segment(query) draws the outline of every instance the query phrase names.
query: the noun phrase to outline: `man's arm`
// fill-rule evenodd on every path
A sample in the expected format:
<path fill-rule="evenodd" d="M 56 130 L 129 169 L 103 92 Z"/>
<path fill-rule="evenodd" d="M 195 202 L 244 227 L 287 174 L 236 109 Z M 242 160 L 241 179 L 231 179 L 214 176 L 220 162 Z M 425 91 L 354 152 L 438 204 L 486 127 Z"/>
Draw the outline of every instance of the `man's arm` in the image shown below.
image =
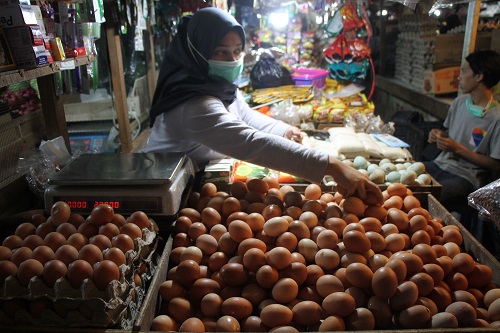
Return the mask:
<path fill-rule="evenodd" d="M 437 147 L 442 150 L 452 152 L 466 160 L 485 169 L 496 172 L 500 171 L 500 160 L 494 159 L 489 156 L 477 153 L 468 148 L 461 144 L 447 137 L 442 136 L 437 138 Z"/>

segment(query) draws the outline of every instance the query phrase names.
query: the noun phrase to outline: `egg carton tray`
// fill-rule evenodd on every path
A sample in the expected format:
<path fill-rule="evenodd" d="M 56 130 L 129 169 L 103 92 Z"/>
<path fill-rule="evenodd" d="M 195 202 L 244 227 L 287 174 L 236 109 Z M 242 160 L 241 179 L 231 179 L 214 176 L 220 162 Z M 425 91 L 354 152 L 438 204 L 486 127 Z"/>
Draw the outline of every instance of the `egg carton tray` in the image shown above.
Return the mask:
<path fill-rule="evenodd" d="M 143 238 L 134 240 L 136 250 L 131 250 L 126 253 L 127 263 L 120 266 L 120 279 L 112 281 L 104 290 L 99 290 L 92 279 L 85 279 L 79 288 L 74 288 L 66 277 L 59 278 L 52 288 L 47 286 L 41 277 L 36 276 L 31 279 L 27 287 L 21 285 L 16 277 L 10 276 L 5 279 L 4 284 L 0 286 L 0 305 L 9 301 L 14 301 L 18 304 L 26 304 L 30 302 L 48 302 L 53 306 L 44 309 L 36 316 L 26 308 L 16 311 L 13 316 L 8 314 L 3 307 L 0 307 L 0 323 L 48 326 L 79 327 L 106 327 L 117 326 L 123 329 L 131 329 L 146 293 L 146 288 L 153 276 L 158 264 L 159 256 L 156 251 L 160 239 L 157 225 L 151 220 L 151 227 L 143 230 Z M 142 283 L 138 286 L 133 278 L 136 273 L 140 275 Z M 146 273 L 140 274 L 140 265 L 147 265 Z"/>

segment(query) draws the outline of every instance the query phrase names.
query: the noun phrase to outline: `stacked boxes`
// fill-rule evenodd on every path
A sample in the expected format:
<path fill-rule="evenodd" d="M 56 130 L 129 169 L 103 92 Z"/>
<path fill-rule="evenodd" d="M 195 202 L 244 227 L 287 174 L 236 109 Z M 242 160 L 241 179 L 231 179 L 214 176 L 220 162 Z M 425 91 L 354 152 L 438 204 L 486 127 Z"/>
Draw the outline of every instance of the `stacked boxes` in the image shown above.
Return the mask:
<path fill-rule="evenodd" d="M 53 61 L 41 11 L 39 6 L 30 4 L 29 0 L 5 0 L 0 5 L 1 12 L 0 17 L 0 27 L 3 28 L 5 38 L 12 54 L 13 60 L 18 68 L 32 68 L 48 64 Z"/>
<path fill-rule="evenodd" d="M 400 31 L 396 45 L 396 65 L 395 77 L 407 83 L 419 91 L 432 92 L 425 90 L 425 72 L 433 70 L 436 31 L 438 26 L 438 21 L 432 17 L 425 13 L 416 13 L 413 12 L 404 14 L 398 26 Z"/>

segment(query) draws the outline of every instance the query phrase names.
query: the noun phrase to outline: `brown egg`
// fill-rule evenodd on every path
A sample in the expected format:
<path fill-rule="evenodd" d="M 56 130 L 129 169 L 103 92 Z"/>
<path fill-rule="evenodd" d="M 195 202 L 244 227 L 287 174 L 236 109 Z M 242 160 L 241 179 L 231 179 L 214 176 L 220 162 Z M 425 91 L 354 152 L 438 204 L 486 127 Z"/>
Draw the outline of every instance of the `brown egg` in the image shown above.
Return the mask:
<path fill-rule="evenodd" d="M 42 223 L 46 222 L 46 218 L 43 214 L 37 213 L 36 213 L 31 216 L 31 223 L 37 227 Z"/>
<path fill-rule="evenodd" d="M 180 297 L 172 298 L 168 304 L 168 313 L 178 322 L 182 322 L 188 318 L 192 317 L 194 312 L 194 308 L 187 299 Z"/>
<path fill-rule="evenodd" d="M 288 266 L 291 262 L 291 254 L 289 250 L 283 247 L 275 247 L 266 253 L 268 262 L 269 266 L 270 265 L 278 270 L 282 269 Z"/>
<path fill-rule="evenodd" d="M 8 260 L 0 260 L 0 284 L 3 286 L 5 279 L 10 276 L 16 276 L 17 271 L 17 267 L 15 264 Z"/>
<path fill-rule="evenodd" d="M 30 248 L 26 247 L 20 247 L 12 251 L 12 255 L 10 260 L 18 267 L 23 262 L 28 259 L 32 258 L 32 252 L 33 252 Z"/>
<path fill-rule="evenodd" d="M 120 249 L 115 247 L 110 247 L 112 248 L 108 248 L 103 251 L 102 252 L 102 256 L 103 260 L 109 260 L 113 262 L 119 267 L 126 264 L 127 262 L 125 254 Z"/>
<path fill-rule="evenodd" d="M 50 214 L 52 218 L 52 222 L 55 226 L 59 226 L 63 223 L 68 222 L 71 214 L 71 210 L 69 206 L 66 202 L 61 201 L 57 201 L 59 202 L 56 202 L 52 205 Z"/>
<path fill-rule="evenodd" d="M 9 235 L 3 240 L 2 245 L 10 249 L 11 250 L 13 250 L 22 246 L 23 240 L 19 236 L 15 235 Z"/>
<path fill-rule="evenodd" d="M 322 191 L 320 186 L 316 184 L 309 184 L 305 189 L 304 196 L 306 199 L 311 200 L 316 200 L 320 199 L 321 195 L 322 195 Z M 332 198 L 333 200 L 333 195 Z"/>
<path fill-rule="evenodd" d="M 215 331 L 218 332 L 240 332 L 241 328 L 241 327 L 237 319 L 231 316 L 228 315 L 220 317 L 217 321 Z"/>
<path fill-rule="evenodd" d="M 296 281 L 290 278 L 281 278 L 276 282 L 271 291 L 273 299 L 282 304 L 290 302 L 296 298 L 298 294 L 298 289 L 299 291 L 298 285 Z"/>
<path fill-rule="evenodd" d="M 283 233 L 288 230 L 289 224 L 288 220 L 283 217 L 273 217 L 265 222 L 263 228 L 264 232 L 268 235 L 272 237 L 277 237 Z"/>
<path fill-rule="evenodd" d="M 94 274 L 93 275 L 93 280 L 97 287 L 101 290 L 105 290 L 110 283 L 115 280 L 119 280 L 120 276 L 120 272 L 118 267 L 113 261 L 109 260 L 102 260 L 102 261 L 95 263 L 93 267 Z"/>
<path fill-rule="evenodd" d="M 364 212 L 364 217 L 374 217 L 378 219 L 382 222 L 386 221 L 387 211 L 383 206 L 379 206 L 373 205 L 371 206 L 367 206 L 367 207 Z"/>
<path fill-rule="evenodd" d="M 120 228 L 120 233 L 123 234 L 129 235 L 133 240 L 137 238 L 142 239 L 142 231 L 140 227 L 136 224 L 127 222 L 127 223 Z"/>
<path fill-rule="evenodd" d="M 493 278 L 493 270 L 489 266 L 482 264 L 476 264 L 472 272 L 467 275 L 468 282 L 469 288 L 482 288 L 488 285 L 488 284 Z"/>
<path fill-rule="evenodd" d="M 83 246 L 79 252 L 78 257 L 78 259 L 86 261 L 92 266 L 96 263 L 102 260 L 103 258 L 102 252 L 99 247 L 93 244 L 88 244 L 84 246 Z"/>
<path fill-rule="evenodd" d="M 459 325 L 463 327 L 467 327 L 473 323 L 477 317 L 475 309 L 469 304 L 465 302 L 455 302 L 450 304 L 450 305 L 446 307 L 445 312 L 451 313 L 457 318 Z"/>
<path fill-rule="evenodd" d="M 72 235 L 67 239 L 67 244 L 72 246 L 75 247 L 79 252 L 83 246 L 87 244 L 88 244 L 88 238 L 83 235 L 77 232 Z"/>
<path fill-rule="evenodd" d="M 205 332 L 205 326 L 201 319 L 195 317 L 191 317 L 191 318 L 186 319 L 179 327 L 178 331 L 181 332 Z"/>
<path fill-rule="evenodd" d="M 200 277 L 200 268 L 199 264 L 192 260 L 186 260 L 181 262 L 180 262 L 177 268 L 175 276 L 175 280 L 186 286 L 191 284 Z"/>
<path fill-rule="evenodd" d="M 421 207 L 421 203 L 420 202 L 417 198 L 412 195 L 409 195 L 405 197 L 403 201 L 403 211 L 408 212 L 413 209 Z"/>
<path fill-rule="evenodd" d="M 98 234 L 94 236 L 92 236 L 89 240 L 89 244 L 91 244 L 95 245 L 102 251 L 112 246 L 111 240 L 106 236 L 104 235 Z"/>
<path fill-rule="evenodd" d="M 322 307 L 325 315 L 328 316 L 336 316 L 345 317 L 352 313 L 356 306 L 356 302 L 352 296 L 344 292 L 333 292 L 325 297 L 322 303 Z"/>
<path fill-rule="evenodd" d="M 166 332 L 177 331 L 177 324 L 175 320 L 169 316 L 165 315 L 157 315 L 153 320 L 151 326 L 151 331 L 161 331 Z"/>
<path fill-rule="evenodd" d="M 105 236 L 111 240 L 112 238 L 120 233 L 120 228 L 116 225 L 112 223 L 108 223 L 99 227 L 98 232 L 100 235 L 104 235 Z"/>
<path fill-rule="evenodd" d="M 346 267 L 346 271 L 347 281 L 354 286 L 361 288 L 366 288 L 371 286 L 372 277 L 374 273 L 371 270 L 367 265 L 360 263 L 352 263 Z"/>
<path fill-rule="evenodd" d="M 238 320 L 241 320 L 251 315 L 253 310 L 253 306 L 247 299 L 240 297 L 230 297 L 223 301 L 221 307 L 221 311 L 223 315 L 229 315 L 233 317 Z"/>
<path fill-rule="evenodd" d="M 343 208 L 347 213 L 351 213 L 357 216 L 358 217 L 363 216 L 366 207 L 362 200 L 356 197 L 347 197 L 346 199 L 345 197 L 343 204 Z"/>
<path fill-rule="evenodd" d="M 27 259 L 21 263 L 18 267 L 17 272 L 17 276 L 18 280 L 22 286 L 27 287 L 31 279 L 36 276 L 41 276 L 43 272 L 43 265 L 38 261 L 34 259 Z"/>
<path fill-rule="evenodd" d="M 217 190 L 217 188 L 215 184 L 211 183 L 204 183 L 201 188 L 200 191 L 200 196 L 203 197 L 212 197 L 216 194 Z"/>
<path fill-rule="evenodd" d="M 45 245 L 49 246 L 54 252 L 60 247 L 63 245 L 67 244 L 67 240 L 66 239 L 61 233 L 57 232 L 53 231 L 55 232 L 50 232 L 44 239 Z"/>
<path fill-rule="evenodd" d="M 58 248 L 55 252 L 55 259 L 62 261 L 67 267 L 71 262 L 72 262 L 78 259 L 79 255 L 79 253 L 77 249 L 70 245 L 65 244 Z"/>
<path fill-rule="evenodd" d="M 431 316 L 428 310 L 425 306 L 421 305 L 414 305 L 406 309 L 403 309 L 399 314 L 398 321 L 403 328 L 410 328 L 414 329 L 425 328 L 427 327 Z"/>
<path fill-rule="evenodd" d="M 26 237 L 30 235 L 34 235 L 36 232 L 36 228 L 32 223 L 26 222 L 25 223 L 21 223 L 16 229 L 14 234 L 18 236 L 22 239 L 24 240 Z"/>
<path fill-rule="evenodd" d="M 403 199 L 399 196 L 392 196 L 385 200 L 383 206 L 386 210 L 389 210 L 391 208 L 395 208 L 399 210 L 401 210 L 403 206 Z"/>
<path fill-rule="evenodd" d="M 310 237 L 310 231 L 306 224 L 301 221 L 295 220 L 297 221 L 293 221 L 288 224 L 288 231 L 292 233 L 296 236 L 299 241 L 302 239 L 309 239 Z"/>
<path fill-rule="evenodd" d="M 456 317 L 452 314 L 448 312 L 441 312 L 432 316 L 430 320 L 429 327 L 430 328 L 434 329 L 445 328 L 458 328 L 458 321 Z"/>
<path fill-rule="evenodd" d="M 396 273 L 389 267 L 381 267 L 374 272 L 371 283 L 372 289 L 375 295 L 383 299 L 387 299 L 393 296 L 397 290 L 398 284 L 398 279 Z"/>
<path fill-rule="evenodd" d="M 112 207 L 108 204 L 99 204 L 93 208 L 91 212 L 90 216 L 94 222 L 95 223 L 99 226 L 109 223 L 113 220 L 114 215 L 114 211 Z"/>
<path fill-rule="evenodd" d="M 250 227 L 246 222 L 239 220 L 234 220 L 228 227 L 228 231 L 230 236 L 235 242 L 240 243 L 246 239 L 253 237 L 252 229 Z"/>
<path fill-rule="evenodd" d="M 207 207 L 202 210 L 201 215 L 201 221 L 209 231 L 214 225 L 222 223 L 221 222 L 222 218 L 219 212 L 213 208 L 211 207 Z"/>
<path fill-rule="evenodd" d="M 49 261 L 44 265 L 42 275 L 43 280 L 49 287 L 53 287 L 57 280 L 67 275 L 67 265 L 63 262 L 59 260 L 55 259 Z"/>
<path fill-rule="evenodd" d="M 95 224 L 92 220 L 88 218 L 87 220 L 78 227 L 77 231 L 83 235 L 88 239 L 97 234 L 99 229 L 99 225 Z"/>
<path fill-rule="evenodd" d="M 128 235 L 124 234 L 120 234 L 112 238 L 111 242 L 113 247 L 117 247 L 125 253 L 130 250 L 134 250 L 135 249 L 135 245 L 133 239 Z"/>
<path fill-rule="evenodd" d="M 148 216 L 145 212 L 141 211 L 136 211 L 131 214 L 127 220 L 127 223 L 131 223 L 137 225 L 140 229 L 142 232 L 142 229 L 149 229 L 151 225 L 151 223 Z"/>
<path fill-rule="evenodd" d="M 31 255 L 31 258 L 38 260 L 43 265 L 49 261 L 55 259 L 55 254 L 53 250 L 49 247 L 45 245 L 41 245 L 34 249 Z"/>
<path fill-rule="evenodd" d="M 10 248 L 4 246 L 0 246 L 0 261 L 5 260 L 9 260 L 11 259 L 12 251 Z"/>
<path fill-rule="evenodd" d="M 293 314 L 292 310 L 284 305 L 280 304 L 271 304 L 264 307 L 261 312 L 260 315 L 262 322 L 265 326 L 270 327 L 285 326 L 290 324 L 293 318 Z"/>
<path fill-rule="evenodd" d="M 371 247 L 370 241 L 364 232 L 359 231 L 355 230 L 347 231 L 343 236 L 343 242 L 347 250 L 351 252 L 358 253 L 364 253 L 370 249 Z"/>
<path fill-rule="evenodd" d="M 220 270 L 220 276 L 223 282 L 228 286 L 242 286 L 247 282 L 249 278 L 249 274 L 242 264 L 233 262 L 229 262 L 223 266 Z"/>
<path fill-rule="evenodd" d="M 260 286 L 267 289 L 272 288 L 279 279 L 279 274 L 277 269 L 269 265 L 262 265 L 257 271 L 255 276 L 258 284 Z"/>
<path fill-rule="evenodd" d="M 418 287 L 414 282 L 410 281 L 404 281 L 398 285 L 397 289 L 393 296 L 389 298 L 389 303 L 391 308 L 395 311 L 400 311 L 411 306 L 415 303 L 418 298 Z"/>
<path fill-rule="evenodd" d="M 69 264 L 68 269 L 67 276 L 69 281 L 74 288 L 80 288 L 80 287 L 85 279 L 91 279 L 94 274 L 94 270 L 89 262 L 85 260 L 78 259 Z"/>

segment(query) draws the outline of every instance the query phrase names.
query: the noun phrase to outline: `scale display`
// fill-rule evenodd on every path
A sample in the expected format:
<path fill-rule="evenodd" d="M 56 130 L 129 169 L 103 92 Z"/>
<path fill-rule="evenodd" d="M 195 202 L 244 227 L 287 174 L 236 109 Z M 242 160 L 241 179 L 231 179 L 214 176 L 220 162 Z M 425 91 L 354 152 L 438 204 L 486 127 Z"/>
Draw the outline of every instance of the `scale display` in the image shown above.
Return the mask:
<path fill-rule="evenodd" d="M 178 212 L 183 194 L 190 183 L 194 178 L 194 168 L 190 159 L 183 154 L 173 153 L 166 154 L 152 153 L 118 153 L 116 154 L 83 154 L 68 164 L 49 181 L 50 186 L 46 189 L 44 197 L 46 211 L 49 212 L 53 204 L 58 201 L 67 202 L 73 213 L 89 214 L 94 207 L 102 203 L 110 205 L 117 214 L 128 215 L 136 211 L 142 211 L 149 215 L 172 216 Z"/>

